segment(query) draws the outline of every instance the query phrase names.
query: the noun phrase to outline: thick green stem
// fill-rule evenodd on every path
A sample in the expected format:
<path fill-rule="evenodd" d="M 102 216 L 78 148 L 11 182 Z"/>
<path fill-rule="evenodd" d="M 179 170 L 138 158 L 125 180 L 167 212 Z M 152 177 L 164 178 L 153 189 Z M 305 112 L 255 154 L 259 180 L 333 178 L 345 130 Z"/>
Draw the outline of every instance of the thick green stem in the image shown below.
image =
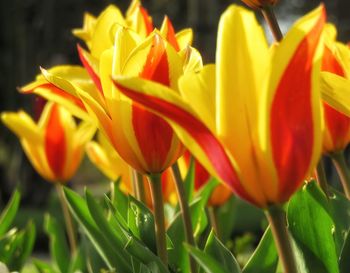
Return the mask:
<path fill-rule="evenodd" d="M 319 162 L 316 169 L 317 180 L 320 187 L 326 195 L 328 199 L 329 194 L 328 187 L 328 186 L 326 174 L 324 168 L 323 159 L 322 157 L 319 161 Z"/>
<path fill-rule="evenodd" d="M 350 171 L 347 165 L 343 150 L 339 152 L 330 154 L 330 155 L 335 166 L 341 181 L 345 194 L 348 199 L 350 199 Z"/>
<path fill-rule="evenodd" d="M 74 256 L 76 252 L 77 248 L 77 243 L 75 230 L 72 218 L 70 213 L 68 207 L 66 199 L 64 195 L 63 185 L 60 183 L 55 183 L 57 192 L 61 205 L 65 222 L 66 226 L 66 229 L 70 246 L 72 255 Z"/>
<path fill-rule="evenodd" d="M 181 211 L 182 213 L 182 221 L 183 219 L 185 233 L 186 241 L 189 245 L 195 246 L 195 241 L 193 233 L 192 221 L 191 220 L 189 207 L 188 200 L 187 200 L 184 188 L 184 184 L 182 180 L 180 171 L 178 165 L 178 163 L 174 163 L 172 167 L 172 171 L 176 187 L 177 194 Z M 191 272 L 193 273 L 197 272 L 197 266 L 195 261 L 190 255 L 190 260 Z"/>
<path fill-rule="evenodd" d="M 292 247 L 291 240 L 287 227 L 286 214 L 282 207 L 275 205 L 267 208 L 267 216 L 274 239 L 276 244 L 280 259 L 284 268 L 283 273 L 297 273 L 297 267 L 295 258 Z"/>
<path fill-rule="evenodd" d="M 283 35 L 280 28 L 276 18 L 275 14 L 271 5 L 266 5 L 261 8 L 261 11 L 265 19 L 271 30 L 275 40 L 279 42 L 280 41 L 283 39 Z"/>
<path fill-rule="evenodd" d="M 162 261 L 167 267 L 168 263 L 168 258 L 166 244 L 166 232 L 165 225 L 164 208 L 162 192 L 161 174 L 149 174 L 151 193 L 153 203 L 155 223 L 156 239 L 157 251 L 158 255 Z"/>
<path fill-rule="evenodd" d="M 145 188 L 144 187 L 143 177 L 140 173 L 133 169 L 133 182 L 134 192 L 136 199 L 144 203 L 146 202 Z"/>

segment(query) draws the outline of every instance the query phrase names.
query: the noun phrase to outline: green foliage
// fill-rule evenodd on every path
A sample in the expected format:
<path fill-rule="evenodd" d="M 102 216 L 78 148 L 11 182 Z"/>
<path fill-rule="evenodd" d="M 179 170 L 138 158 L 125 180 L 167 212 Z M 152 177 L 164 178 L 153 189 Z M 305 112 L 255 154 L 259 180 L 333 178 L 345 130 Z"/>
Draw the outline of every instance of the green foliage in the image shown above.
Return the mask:
<path fill-rule="evenodd" d="M 21 270 L 31 253 L 34 245 L 36 235 L 36 231 L 35 226 L 33 222 L 29 221 L 24 229 L 21 230 L 16 228 L 9 229 L 11 226 L 18 210 L 19 205 L 20 201 L 20 195 L 18 191 L 15 191 L 10 200 L 8 204 L 2 213 L 0 217 L 0 261 L 5 264 L 6 264 L 10 271 L 17 271 Z"/>

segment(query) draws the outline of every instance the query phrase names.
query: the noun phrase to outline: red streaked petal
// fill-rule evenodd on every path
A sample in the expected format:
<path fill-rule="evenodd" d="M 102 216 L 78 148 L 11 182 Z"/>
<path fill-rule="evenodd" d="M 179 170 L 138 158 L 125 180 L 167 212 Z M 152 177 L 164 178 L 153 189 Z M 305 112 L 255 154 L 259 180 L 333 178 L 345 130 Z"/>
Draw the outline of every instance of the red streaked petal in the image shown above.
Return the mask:
<path fill-rule="evenodd" d="M 152 17 L 150 17 L 146 9 L 141 6 L 140 7 L 139 6 L 140 10 L 140 11 L 144 20 L 145 25 L 147 34 L 148 35 L 152 32 L 154 28 L 153 26 Z"/>
<path fill-rule="evenodd" d="M 66 159 L 66 144 L 65 131 L 62 124 L 63 121 L 60 119 L 59 108 L 55 103 L 52 107 L 49 119 L 47 125 L 45 133 L 45 151 L 49 166 L 57 179 L 61 179 L 63 175 Z M 56 182 L 62 182 L 61 180 Z"/>
<path fill-rule="evenodd" d="M 325 116 L 326 126 L 329 132 L 333 146 L 334 147 L 324 147 L 333 150 L 331 151 L 337 150 L 344 149 L 347 144 L 349 140 L 350 122 L 349 118 L 325 103 L 324 104 Z M 322 62 L 322 71 L 330 72 L 344 78 L 345 74 L 344 70 L 330 49 L 326 46 L 324 50 Z M 331 152 L 330 150 L 326 152 Z"/>
<path fill-rule="evenodd" d="M 171 22 L 167 16 L 166 15 L 164 21 L 165 19 L 167 26 L 167 34 L 166 38 L 168 42 L 172 45 L 177 52 L 181 49 L 180 48 L 178 42 L 176 38 L 176 34 L 174 30 L 174 28 Z"/>
<path fill-rule="evenodd" d="M 153 110 L 182 127 L 198 144 L 207 156 L 213 167 L 220 178 L 233 190 L 239 195 L 245 199 L 253 203 L 256 203 L 246 192 L 242 186 L 241 186 L 239 178 L 229 158 L 220 142 L 202 122 L 188 112 L 176 105 L 159 98 L 153 96 L 140 93 L 124 87 L 117 83 L 115 83 L 120 90 L 127 96 L 148 108 Z"/>
<path fill-rule="evenodd" d="M 172 128 L 161 118 L 150 112 L 140 105 L 136 103 L 133 103 L 132 114 L 132 120 L 135 136 L 141 151 L 146 162 L 151 171 L 155 172 L 159 172 L 163 171 L 162 167 L 167 158 L 168 153 L 171 147 L 173 132 Z M 162 84 L 169 86 L 170 82 L 168 71 L 169 71 L 168 62 L 163 40 L 156 36 L 155 36 L 152 46 L 148 54 L 144 68 L 140 75 L 142 78 L 149 79 Z"/>
<path fill-rule="evenodd" d="M 321 17 L 310 32 L 306 35 L 297 48 L 281 78 L 275 94 L 271 109 L 271 118 L 270 123 L 273 158 L 278 174 L 280 182 L 281 199 L 286 199 L 298 188 L 308 171 L 312 157 L 314 140 L 313 108 L 312 101 L 312 76 L 314 55 L 316 51 L 324 23 L 324 17 Z"/>
<path fill-rule="evenodd" d="M 78 44 L 77 45 L 77 46 L 79 57 L 83 65 L 88 73 L 95 84 L 98 90 L 103 94 L 103 91 L 101 81 L 99 76 L 87 59 L 84 54 L 86 54 L 85 53 L 82 47 Z"/>

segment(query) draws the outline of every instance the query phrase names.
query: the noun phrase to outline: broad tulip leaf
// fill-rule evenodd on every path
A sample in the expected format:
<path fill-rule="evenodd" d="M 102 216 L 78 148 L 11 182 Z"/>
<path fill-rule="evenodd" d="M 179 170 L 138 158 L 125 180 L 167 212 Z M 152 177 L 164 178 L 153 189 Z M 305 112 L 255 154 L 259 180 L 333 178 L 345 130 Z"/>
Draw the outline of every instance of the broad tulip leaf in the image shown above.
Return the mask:
<path fill-rule="evenodd" d="M 339 265 L 340 273 L 346 273 L 350 272 L 350 258 L 349 260 L 350 254 L 350 229 L 347 233 L 346 239 L 341 250 L 341 252 L 339 260 Z"/>
<path fill-rule="evenodd" d="M 128 226 L 132 233 L 139 239 L 150 249 L 155 253 L 157 252 L 156 250 L 155 227 L 154 218 L 152 213 L 144 204 L 140 202 L 130 195 L 129 196 L 128 221 Z"/>
<path fill-rule="evenodd" d="M 329 198 L 330 209 L 335 226 L 335 234 L 334 234 L 337 250 L 338 256 L 339 256 L 345 240 L 346 240 L 347 233 L 350 227 L 350 201 L 341 193 L 329 187 L 329 191 L 331 192 L 331 196 Z"/>
<path fill-rule="evenodd" d="M 20 201 L 20 194 L 18 190 L 16 190 L 13 194 L 9 202 L 1 214 L 0 219 L 0 237 L 6 233 L 8 229 L 11 225 L 17 213 Z"/>
<path fill-rule="evenodd" d="M 105 238 L 94 221 L 90 213 L 87 205 L 84 199 L 77 194 L 73 191 L 66 188 L 64 189 L 65 195 L 67 200 L 71 211 L 76 219 L 80 224 L 100 255 L 106 263 L 110 269 L 116 268 L 117 272 L 124 273 L 132 272 L 130 265 L 123 259 L 125 258 L 121 258 L 120 253 L 116 253 L 113 248 L 111 242 Z"/>
<path fill-rule="evenodd" d="M 118 211 L 123 218 L 127 221 L 128 213 L 128 196 L 123 193 L 120 188 L 121 179 L 123 178 L 119 177 L 117 181 L 115 182 L 114 189 L 113 200 L 111 200 L 113 205 L 118 209 Z"/>
<path fill-rule="evenodd" d="M 267 228 L 257 247 L 242 271 L 244 273 L 253 273 L 257 272 L 262 273 L 267 273 L 276 272 L 277 267 L 278 263 L 278 255 L 270 228 Z"/>
<path fill-rule="evenodd" d="M 208 254 L 194 247 L 187 245 L 186 247 L 188 251 L 194 258 L 198 263 L 204 270 L 205 273 L 236 273 L 241 271 L 231 271 L 225 270 L 225 269 L 218 261 Z"/>
<path fill-rule="evenodd" d="M 68 253 L 70 253 L 63 227 L 53 218 L 49 215 L 46 215 L 45 220 L 44 226 L 45 230 L 49 237 L 50 241 L 50 251 L 51 257 L 60 271 L 62 273 L 68 272 L 69 265 L 70 261 Z"/>
<path fill-rule="evenodd" d="M 296 193 L 289 203 L 287 215 L 288 215 L 289 229 L 294 238 L 296 243 L 304 258 L 306 267 L 307 267 L 309 272 L 328 273 L 339 273 L 339 268 L 338 268 L 336 248 L 332 232 L 334 228 L 334 223 L 329 213 L 327 200 L 325 196 L 318 187 L 315 182 L 310 182 L 304 186 L 301 190 Z"/>
<path fill-rule="evenodd" d="M 212 230 L 207 240 L 204 252 L 214 258 L 222 267 L 225 271 L 234 273 L 237 272 L 237 273 L 241 272 L 240 266 L 238 265 L 237 261 L 233 255 L 217 238 Z"/>

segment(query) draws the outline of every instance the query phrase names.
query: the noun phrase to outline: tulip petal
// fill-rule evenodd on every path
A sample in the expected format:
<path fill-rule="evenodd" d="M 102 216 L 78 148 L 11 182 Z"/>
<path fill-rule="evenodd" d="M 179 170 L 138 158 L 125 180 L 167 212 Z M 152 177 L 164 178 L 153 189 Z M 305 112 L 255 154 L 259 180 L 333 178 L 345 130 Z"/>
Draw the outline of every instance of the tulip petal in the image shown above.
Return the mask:
<path fill-rule="evenodd" d="M 102 93 L 102 90 L 101 81 L 97 71 L 98 71 L 97 64 L 98 61 L 95 59 L 87 52 L 78 44 L 77 47 L 78 52 L 80 60 L 83 65 L 88 73 L 95 84 L 98 90 Z"/>
<path fill-rule="evenodd" d="M 184 29 L 176 33 L 176 39 L 178 43 L 180 50 L 181 50 L 187 47 L 192 45 L 193 37 L 193 33 L 192 29 L 188 28 L 189 29 Z"/>
<path fill-rule="evenodd" d="M 321 72 L 321 84 L 322 98 L 327 104 L 331 106 L 338 111 L 339 111 L 350 118 L 350 98 L 349 94 L 350 86 L 350 80 L 329 72 Z"/>
<path fill-rule="evenodd" d="M 162 26 L 160 31 L 162 36 L 173 46 L 176 51 L 180 51 L 180 47 L 176 38 L 174 28 L 171 22 L 167 16 L 165 16 L 163 21 Z"/>
<path fill-rule="evenodd" d="M 325 21 L 325 14 L 324 7 L 322 6 L 300 20 L 299 20 L 276 49 L 272 60 L 271 79 L 268 92 L 272 99 L 270 109 L 265 110 L 270 116 L 269 121 L 271 148 L 274 162 L 280 182 L 279 187 L 281 201 L 287 200 L 316 165 L 320 155 L 321 143 L 321 115 L 319 91 L 319 74 L 321 53 L 319 46 L 319 41 Z"/>
<path fill-rule="evenodd" d="M 216 70 L 215 69 L 215 65 L 207 65 L 198 73 L 189 73 L 185 74 L 180 78 L 179 82 L 180 92 L 182 96 L 192 107 L 197 113 L 201 113 L 201 120 L 209 127 L 211 131 L 215 132 L 215 91 L 216 80 L 215 77 Z"/>
<path fill-rule="evenodd" d="M 240 183 L 239 178 L 235 170 L 236 165 L 232 160 L 218 139 L 214 135 L 200 120 L 191 108 L 182 100 L 180 96 L 165 86 L 146 80 L 138 78 L 122 77 L 115 77 L 115 82 L 118 87 L 124 94 L 153 111 L 159 114 L 171 124 L 178 136 L 182 141 L 206 168 L 214 175 L 222 179 L 229 187 L 247 200 L 255 203 L 246 192 Z"/>

